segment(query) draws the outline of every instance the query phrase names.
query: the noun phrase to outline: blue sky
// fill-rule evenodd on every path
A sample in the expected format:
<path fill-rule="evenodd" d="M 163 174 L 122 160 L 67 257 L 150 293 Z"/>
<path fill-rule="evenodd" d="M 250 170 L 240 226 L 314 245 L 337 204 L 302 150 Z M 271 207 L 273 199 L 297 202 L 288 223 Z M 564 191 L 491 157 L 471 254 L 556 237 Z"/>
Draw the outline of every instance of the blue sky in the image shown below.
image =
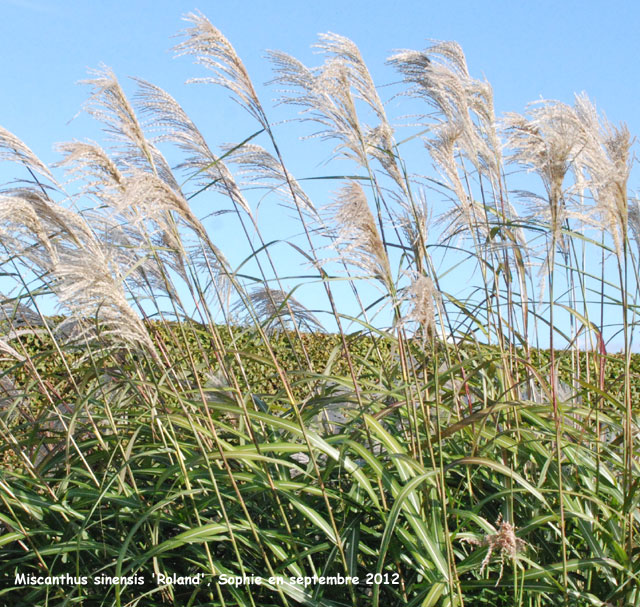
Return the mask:
<path fill-rule="evenodd" d="M 68 123 L 78 111 L 87 92 L 75 83 L 86 76 L 87 69 L 97 67 L 101 62 L 112 67 L 120 77 L 139 76 L 168 89 L 187 106 L 189 98 L 203 95 L 202 89 L 181 86 L 183 81 L 197 72 L 186 58 L 174 59 L 169 49 L 176 42 L 170 38 L 183 27 L 181 15 L 199 8 L 231 40 L 258 85 L 271 78 L 264 49 L 281 49 L 307 62 L 314 61 L 310 47 L 319 32 L 331 31 L 351 38 L 358 44 L 378 84 L 390 82 L 395 76 L 383 62 L 395 48 L 423 49 L 430 39 L 457 40 L 465 50 L 472 75 L 486 78 L 493 84 L 497 111 L 522 111 L 526 103 L 542 97 L 570 102 L 574 92 L 586 91 L 613 122 L 626 121 L 633 133 L 640 132 L 637 104 L 640 94 L 638 59 L 638 28 L 640 24 L 640 2 L 564 1 L 560 2 L 464 1 L 433 2 L 412 0 L 403 2 L 343 1 L 305 2 L 290 0 L 224 2 L 148 0 L 110 1 L 0 0 L 0 73 L 3 85 L 0 97 L 0 124 L 22 137 L 44 160 L 54 160 L 53 142 L 87 135 L 87 124 Z M 230 108 L 216 108 L 210 127 L 222 128 Z M 265 100 L 274 96 L 266 91 Z"/>
<path fill-rule="evenodd" d="M 455 40 L 464 48 L 472 76 L 487 79 L 493 86 L 497 115 L 505 111 L 523 111 L 527 103 L 544 98 L 572 102 L 574 93 L 585 91 L 612 122 L 626 121 L 632 134 L 640 132 L 637 107 L 640 96 L 637 60 L 640 2 L 551 1 L 523 2 L 503 1 L 391 2 L 331 0 L 322 2 L 280 0 L 247 2 L 121 1 L 0 0 L 0 74 L 3 86 L 0 95 L 0 124 L 23 139 L 46 163 L 55 161 L 54 143 L 71 139 L 100 138 L 96 125 L 82 114 L 76 118 L 88 91 L 75 83 L 88 76 L 86 71 L 103 63 L 113 68 L 119 78 L 138 76 L 166 89 L 180 101 L 213 145 L 240 140 L 257 129 L 242 110 L 227 99 L 226 93 L 201 86 L 185 86 L 185 79 L 203 74 L 187 57 L 175 58 L 170 50 L 177 41 L 174 37 L 184 25 L 181 16 L 198 8 L 229 38 L 246 65 L 266 106 L 276 95 L 272 88 L 260 86 L 272 77 L 265 49 L 283 50 L 312 65 L 320 62 L 311 49 L 318 33 L 330 31 L 346 36 L 357 42 L 378 86 L 397 81 L 397 75 L 383 62 L 397 49 L 423 49 L 433 40 Z M 323 165 L 302 165 L 303 175 L 296 171 L 300 158 L 291 158 L 296 176 L 323 174 Z M 285 115 L 276 109 L 270 116 L 277 118 Z M 133 92 L 133 84 L 125 83 L 126 90 Z"/>

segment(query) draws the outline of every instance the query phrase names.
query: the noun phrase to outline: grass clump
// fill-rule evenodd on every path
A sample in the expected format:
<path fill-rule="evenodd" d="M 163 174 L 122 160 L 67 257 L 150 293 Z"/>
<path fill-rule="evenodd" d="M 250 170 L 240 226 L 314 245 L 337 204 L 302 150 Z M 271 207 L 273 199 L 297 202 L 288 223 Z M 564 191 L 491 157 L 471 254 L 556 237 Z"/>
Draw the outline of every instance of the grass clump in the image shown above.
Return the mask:
<path fill-rule="evenodd" d="M 400 140 L 356 45 L 334 33 L 319 37 L 322 65 L 310 68 L 284 53 L 271 53 L 284 107 L 295 105 L 345 171 L 331 205 L 315 205 L 335 183 L 335 173 L 307 189 L 289 170 L 274 126 L 232 44 L 203 15 L 192 15 L 176 53 L 193 57 L 256 121 L 255 131 L 215 151 L 174 97 L 142 80 L 132 102 L 109 69 L 93 73 L 88 110 L 112 137 L 106 148 L 92 142 L 62 143 L 60 165 L 75 181 L 64 186 L 15 135 L 0 129 L 0 158 L 27 172 L 27 182 L 5 186 L 0 196 L 0 229 L 6 290 L 2 301 L 0 433 L 3 442 L 0 475 L 0 595 L 13 604 L 154 605 L 602 605 L 639 605 L 637 400 L 639 363 L 632 351 L 638 301 L 638 203 L 628 194 L 632 147 L 627 129 L 608 124 L 583 95 L 572 106 L 549 101 L 497 120 L 490 85 L 470 76 L 461 47 L 449 42 L 396 54 L 388 62 L 400 75 L 410 107 L 422 107 L 419 129 Z M 246 257 L 231 262 L 198 210 L 202 199 L 231 216 Z M 288 214 L 276 238 L 257 216 L 255 194 L 279 197 Z M 534 173 L 538 190 L 523 192 L 516 167 Z M 423 176 L 424 158 L 410 146 L 425 148 L 435 172 Z M 294 257 L 306 268 L 299 277 L 289 275 Z M 43 313 L 53 301 L 63 316 Z M 223 576 L 240 576 L 238 584 L 225 584 Z"/>

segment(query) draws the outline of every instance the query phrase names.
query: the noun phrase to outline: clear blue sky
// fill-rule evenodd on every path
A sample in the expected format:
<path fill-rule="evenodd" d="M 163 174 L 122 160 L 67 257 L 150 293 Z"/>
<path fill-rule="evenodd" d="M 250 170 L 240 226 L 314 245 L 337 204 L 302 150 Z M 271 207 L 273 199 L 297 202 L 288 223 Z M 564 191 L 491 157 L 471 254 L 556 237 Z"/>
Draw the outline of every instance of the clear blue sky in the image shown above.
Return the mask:
<path fill-rule="evenodd" d="M 523 111 L 527 103 L 542 98 L 572 102 L 574 93 L 585 91 L 612 122 L 626 121 L 632 134 L 640 133 L 638 102 L 640 95 L 638 56 L 640 21 L 640 2 L 554 1 L 463 1 L 435 2 L 413 0 L 401 2 L 334 0 L 321 1 L 285 0 L 242 2 L 119 0 L 104 1 L 50 0 L 0 0 L 0 71 L 2 86 L 0 97 L 0 124 L 22 138 L 46 163 L 57 160 L 52 144 L 69 139 L 100 138 L 96 126 L 84 115 L 70 122 L 80 109 L 88 91 L 75 84 L 101 63 L 112 67 L 120 79 L 135 75 L 163 87 L 178 99 L 215 147 L 224 142 L 239 141 L 257 128 L 235 104 L 228 102 L 223 91 L 183 85 L 185 79 L 203 74 L 187 57 L 174 58 L 170 48 L 178 41 L 173 37 L 184 25 L 181 16 L 198 8 L 231 40 L 257 86 L 271 79 L 270 66 L 264 56 L 265 49 L 283 50 L 314 66 L 321 61 L 310 50 L 318 33 L 330 31 L 346 36 L 357 42 L 378 86 L 397 80 L 396 74 L 383 62 L 397 49 L 423 49 L 433 40 L 455 40 L 463 46 L 472 76 L 487 78 L 494 88 L 496 112 Z M 258 86 L 259 94 L 267 106 L 276 93 L 270 88 Z M 133 93 L 134 87 L 127 83 L 124 88 Z"/>
<path fill-rule="evenodd" d="M 640 2 L 558 1 L 459 1 L 435 2 L 413 0 L 400 2 L 338 0 L 312 1 L 288 0 L 223 2 L 154 0 L 103 1 L 53 0 L 0 0 L 0 71 L 2 86 L 0 97 L 0 124 L 22 137 L 45 160 L 54 159 L 53 142 L 86 135 L 86 125 L 66 124 L 77 112 L 87 92 L 74 84 L 102 62 L 112 67 L 120 77 L 139 76 L 166 88 L 188 106 L 189 96 L 203 95 L 202 89 L 180 86 L 183 81 L 197 72 L 187 58 L 173 59 L 169 49 L 176 41 L 169 38 L 183 27 L 181 15 L 199 8 L 231 40 L 257 83 L 267 82 L 271 74 L 263 55 L 266 48 L 284 50 L 307 62 L 314 61 L 310 47 L 318 33 L 330 31 L 350 37 L 358 44 L 378 84 L 389 82 L 395 76 L 382 64 L 395 48 L 421 49 L 428 45 L 428 39 L 457 40 L 465 50 L 472 75 L 485 76 L 493 84 L 497 111 L 522 111 L 526 103 L 542 97 L 570 102 L 574 92 L 586 91 L 612 121 L 626 121 L 633 133 L 639 133 L 638 102 L 640 98 L 640 70 L 638 66 Z M 222 128 L 219 112 L 231 109 L 213 111 L 210 128 Z"/>

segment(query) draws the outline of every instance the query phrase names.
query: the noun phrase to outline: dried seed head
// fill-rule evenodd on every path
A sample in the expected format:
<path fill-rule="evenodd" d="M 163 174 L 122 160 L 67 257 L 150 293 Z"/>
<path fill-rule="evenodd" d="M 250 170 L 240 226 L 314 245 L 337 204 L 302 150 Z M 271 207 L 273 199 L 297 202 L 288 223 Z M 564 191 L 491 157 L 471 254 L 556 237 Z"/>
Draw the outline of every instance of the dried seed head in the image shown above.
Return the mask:
<path fill-rule="evenodd" d="M 617 127 L 608 122 L 605 116 L 599 117 L 596 108 L 584 94 L 576 97 L 576 113 L 582 126 L 585 139 L 583 155 L 585 170 L 589 176 L 587 185 L 591 191 L 601 223 L 600 227 L 610 233 L 619 256 L 622 254 L 622 244 L 628 236 L 628 198 L 627 185 L 631 168 L 631 157 L 630 150 L 632 142 L 628 128 L 624 123 Z"/>
<path fill-rule="evenodd" d="M 474 538 L 466 539 L 469 543 L 482 546 L 488 546 L 489 549 L 481 565 L 480 575 L 489 563 L 493 552 L 499 553 L 500 559 L 500 571 L 496 587 L 498 584 L 503 574 L 504 562 L 505 557 L 514 558 L 526 548 L 528 543 L 515 535 L 516 528 L 513 524 L 503 520 L 501 512 L 496 521 L 497 533 L 485 535 L 480 541 Z"/>
<path fill-rule="evenodd" d="M 199 188 L 211 188 L 227 196 L 247 213 L 252 215 L 249 206 L 224 162 L 211 151 L 204 137 L 177 101 L 164 90 L 143 80 L 138 80 L 139 89 L 136 97 L 142 113 L 150 117 L 150 127 L 161 132 L 153 141 L 170 141 L 189 155 L 175 168 L 190 171 L 190 179 L 194 177 Z"/>
<path fill-rule="evenodd" d="M 369 207 L 365 193 L 359 183 L 351 181 L 339 191 L 336 202 L 328 207 L 333 213 L 333 218 L 338 230 L 337 238 L 333 245 L 340 255 L 340 259 L 346 263 L 354 266 L 376 277 L 388 286 L 392 285 L 392 276 L 386 251 L 373 216 Z"/>
<path fill-rule="evenodd" d="M 431 278 L 421 275 L 412 282 L 407 291 L 407 296 L 411 306 L 409 313 L 404 317 L 403 322 L 413 321 L 418 323 L 422 330 L 423 339 L 435 335 L 436 325 L 436 302 L 439 297 L 439 294 Z"/>
<path fill-rule="evenodd" d="M 506 115 L 504 126 L 508 134 L 507 145 L 513 150 L 510 159 L 537 173 L 544 185 L 547 195 L 545 200 L 539 196 L 527 195 L 533 216 L 546 218 L 550 224 L 554 242 L 563 248 L 567 245 L 561 231 L 567 218 L 571 216 L 581 219 L 586 218 L 582 212 L 571 212 L 571 195 L 580 188 L 582 171 L 584 167 L 584 155 L 585 143 L 584 130 L 575 109 L 557 101 L 545 101 L 531 105 L 527 116 L 511 113 Z M 566 184 L 566 177 L 571 171 L 574 175 L 574 181 Z"/>
<path fill-rule="evenodd" d="M 55 184 L 55 180 L 47 167 L 31 150 L 28 146 L 12 133 L 0 126 L 0 161 L 7 161 L 19 163 L 39 173 Z"/>
<path fill-rule="evenodd" d="M 355 43 L 347 38 L 330 33 L 320 35 L 320 41 L 316 46 L 325 57 L 325 63 L 317 68 L 309 68 L 293 57 L 281 52 L 270 52 L 276 76 L 273 82 L 283 86 L 281 102 L 302 107 L 301 119 L 320 124 L 320 130 L 314 135 L 329 140 L 336 140 L 340 142 L 334 150 L 335 155 L 341 153 L 363 166 L 367 166 L 369 155 L 377 159 L 385 170 L 401 187 L 405 187 L 394 154 L 393 131 L 387 119 L 385 111 L 372 78 Z M 363 101 L 374 114 L 378 124 L 372 127 L 361 123 L 356 106 L 359 100 Z"/>
<path fill-rule="evenodd" d="M 292 326 L 302 327 L 310 331 L 322 331 L 322 326 L 312 312 L 294 298 L 284 291 L 263 286 L 253 290 L 249 295 L 250 310 L 246 310 L 244 302 L 240 301 L 234 307 L 234 312 L 240 315 L 243 321 L 249 323 L 255 318 L 262 324 L 266 331 L 272 331 L 280 329 L 285 329 Z"/>
<path fill-rule="evenodd" d="M 190 55 L 195 56 L 196 62 L 215 74 L 214 78 L 202 78 L 189 80 L 191 82 L 208 82 L 218 84 L 226 88 L 233 93 L 242 106 L 259 121 L 264 128 L 268 128 L 268 124 L 263 110 L 246 68 L 228 39 L 200 13 L 189 13 L 184 19 L 193 25 L 182 32 L 186 39 L 174 47 L 177 55 Z"/>

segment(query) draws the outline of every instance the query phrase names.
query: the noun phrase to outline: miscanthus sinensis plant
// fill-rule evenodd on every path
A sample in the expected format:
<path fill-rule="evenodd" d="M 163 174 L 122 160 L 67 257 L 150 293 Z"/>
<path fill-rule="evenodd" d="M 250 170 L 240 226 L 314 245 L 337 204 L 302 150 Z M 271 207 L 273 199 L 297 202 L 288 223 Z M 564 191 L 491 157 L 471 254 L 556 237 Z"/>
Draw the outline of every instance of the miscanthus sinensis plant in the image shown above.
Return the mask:
<path fill-rule="evenodd" d="M 470 75 L 462 49 L 453 41 L 392 55 L 388 65 L 397 72 L 395 95 L 415 114 L 409 128 L 388 110 L 355 43 L 334 33 L 319 36 L 320 66 L 307 66 L 285 53 L 271 52 L 275 90 L 301 136 L 297 149 L 284 148 L 277 126 L 231 43 L 202 14 L 191 14 L 175 52 L 194 59 L 203 95 L 231 95 L 256 124 L 232 143 L 208 141 L 174 96 L 140 79 L 129 97 L 112 71 L 102 66 L 85 82 L 90 91 L 85 110 L 105 127 L 105 140 L 63 142 L 56 167 L 46 167 L 19 137 L 0 128 L 0 162 L 14 167 L 17 179 L 0 191 L 0 236 L 3 273 L 0 398 L 0 573 L 4 600 L 17 604 L 150 605 L 638 605 L 640 564 L 638 537 L 638 363 L 632 354 L 638 302 L 639 205 L 629 191 L 633 155 L 628 130 L 607 122 L 585 95 L 570 104 L 542 100 L 519 114 L 495 115 L 491 85 Z M 326 180 L 293 176 L 287 157 L 312 158 L 316 149 L 329 164 Z M 209 223 L 211 211 L 233 221 L 233 250 L 226 250 Z M 84 576 L 65 584 L 25 584 L 21 577 Z M 159 574 L 203 577 L 201 584 L 157 583 Z M 222 574 L 262 578 L 262 583 L 220 584 Z M 344 584 L 299 582 L 312 576 L 347 579 Z M 99 588 L 90 581 L 103 574 L 111 579 Z"/>

